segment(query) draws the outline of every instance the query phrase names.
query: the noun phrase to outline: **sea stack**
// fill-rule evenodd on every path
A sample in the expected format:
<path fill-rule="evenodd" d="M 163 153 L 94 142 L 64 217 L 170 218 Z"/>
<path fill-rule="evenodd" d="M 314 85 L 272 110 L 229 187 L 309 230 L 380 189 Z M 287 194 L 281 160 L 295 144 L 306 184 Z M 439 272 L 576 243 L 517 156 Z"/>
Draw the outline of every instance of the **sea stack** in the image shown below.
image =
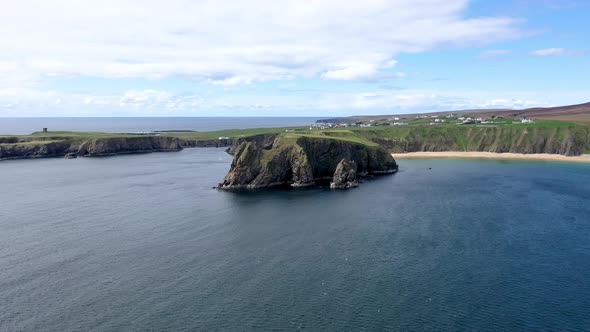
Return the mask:
<path fill-rule="evenodd" d="M 358 185 L 358 177 L 395 173 L 398 169 L 398 165 L 389 153 L 378 145 L 360 141 L 353 141 L 335 137 L 303 135 L 259 135 L 236 141 L 234 146 L 229 151 L 235 155 L 230 170 L 218 188 L 226 190 L 239 189 L 252 189 L 284 186 L 297 187 L 304 187 L 324 183 L 333 183 L 334 188 L 351 188 Z"/>
<path fill-rule="evenodd" d="M 330 184 L 330 189 L 347 189 L 351 188 L 358 187 L 359 183 L 357 179 L 357 167 L 355 161 L 348 161 L 343 158 L 337 166 L 332 180 Z"/>

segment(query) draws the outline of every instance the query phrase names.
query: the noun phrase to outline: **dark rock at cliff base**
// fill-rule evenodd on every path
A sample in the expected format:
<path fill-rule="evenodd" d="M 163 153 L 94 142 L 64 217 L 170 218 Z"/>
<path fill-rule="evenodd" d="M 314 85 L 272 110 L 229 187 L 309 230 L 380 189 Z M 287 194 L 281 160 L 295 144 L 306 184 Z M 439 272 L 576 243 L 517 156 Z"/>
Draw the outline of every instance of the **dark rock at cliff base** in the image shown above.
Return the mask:
<path fill-rule="evenodd" d="M 161 136 L 131 136 L 129 137 L 104 137 L 86 140 L 68 139 L 63 140 L 46 142 L 42 140 L 29 142 L 25 140 L 7 144 L 6 143 L 0 144 L 0 160 L 11 159 L 36 158 L 61 157 L 71 158 L 79 156 L 104 156 L 122 154 L 173 151 L 179 151 L 183 148 L 178 138 Z"/>
<path fill-rule="evenodd" d="M 257 139 L 238 142 L 230 149 L 234 156 L 230 171 L 219 185 L 219 189 L 249 189 L 281 186 L 302 187 L 314 185 L 321 181 L 332 181 L 338 166 L 344 159 L 349 166 L 342 165 L 342 175 L 346 179 L 350 178 L 349 169 L 354 162 L 356 176 L 393 173 L 397 171 L 398 167 L 395 161 L 388 152 L 379 146 L 325 137 L 310 137 L 306 136 L 296 137 L 269 135 L 273 137 L 257 137 Z"/>
<path fill-rule="evenodd" d="M 43 142 L 22 144 L 14 144 L 0 145 L 0 160 L 11 159 L 36 158 L 61 157 L 72 151 L 72 144 L 69 142 L 63 142 L 51 142 L 47 143 Z"/>
<path fill-rule="evenodd" d="M 357 180 L 357 167 L 355 162 L 353 161 L 350 162 L 343 158 L 337 166 L 332 180 L 330 184 L 330 189 L 347 189 L 357 187 L 359 184 Z"/>
<path fill-rule="evenodd" d="M 63 157 L 66 159 L 76 159 L 78 157 L 77 153 L 75 153 L 71 152 L 73 153 L 68 153 Z"/>

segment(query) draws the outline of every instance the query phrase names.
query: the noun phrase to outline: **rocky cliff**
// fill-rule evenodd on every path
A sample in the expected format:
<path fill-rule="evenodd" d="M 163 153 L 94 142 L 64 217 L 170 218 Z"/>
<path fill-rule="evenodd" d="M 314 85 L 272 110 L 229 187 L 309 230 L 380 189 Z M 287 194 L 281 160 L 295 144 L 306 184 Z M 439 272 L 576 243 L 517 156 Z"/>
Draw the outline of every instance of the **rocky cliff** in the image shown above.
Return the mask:
<path fill-rule="evenodd" d="M 247 189 L 283 186 L 301 187 L 314 185 L 321 181 L 334 181 L 334 176 L 338 167 L 344 160 L 355 165 L 355 174 L 362 176 L 397 172 L 398 167 L 395 161 L 385 149 L 377 146 L 325 137 L 310 137 L 306 136 L 294 137 L 273 135 L 269 136 L 264 135 L 252 139 L 238 141 L 229 151 L 235 155 L 229 172 L 218 188 L 223 189 Z M 347 172 L 346 182 L 354 181 Z M 342 174 L 336 174 L 339 180 Z"/>
<path fill-rule="evenodd" d="M 232 138 L 224 139 L 211 139 L 203 140 L 191 139 L 181 138 L 179 142 L 182 148 L 195 148 L 212 147 L 216 148 L 223 147 L 228 147 L 232 146 L 234 140 Z"/>
<path fill-rule="evenodd" d="M 182 149 L 180 142 L 177 138 L 160 136 L 137 136 L 135 137 L 107 138 L 94 139 L 82 143 L 78 149 L 77 154 L 81 156 L 102 156 L 120 154 L 156 152 L 178 151 Z"/>
<path fill-rule="evenodd" d="M 334 173 L 333 178 L 330 184 L 330 189 L 347 189 L 359 186 L 357 174 L 357 166 L 355 162 L 342 159 L 340 163 L 338 164 Z"/>
<path fill-rule="evenodd" d="M 0 144 L 0 160 L 9 159 L 43 158 L 52 157 L 59 157 L 64 156 L 72 151 L 72 144 L 69 142 L 58 141 L 60 142 L 48 142 L 50 143 L 40 142 L 21 143 L 19 144 L 16 143 Z"/>
<path fill-rule="evenodd" d="M 426 151 L 432 152 L 443 151 L 477 151 L 501 153 L 507 152 L 529 154 L 543 153 L 550 154 L 559 154 L 567 156 L 575 156 L 590 152 L 590 127 L 586 126 L 538 127 L 448 127 L 419 126 L 406 128 L 393 128 L 378 133 L 369 131 L 363 131 L 358 134 L 376 143 L 393 153 L 415 152 Z"/>
<path fill-rule="evenodd" d="M 9 143 L 4 143 L 0 144 L 0 160 L 7 159 L 39 158 L 52 157 L 61 157 L 66 155 L 75 156 L 101 156 L 121 154 L 139 153 L 163 151 L 178 151 L 182 149 L 181 143 L 178 138 L 159 136 L 130 136 L 128 137 L 108 137 L 85 140 L 38 141 L 14 141 L 14 139 Z"/>
<path fill-rule="evenodd" d="M 275 140 L 279 137 L 279 135 L 271 134 L 265 134 L 261 135 L 255 135 L 236 139 L 234 143 L 227 149 L 227 152 L 232 155 L 236 154 L 237 150 L 241 145 L 242 143 L 247 142 L 251 142 L 258 147 L 264 150 L 268 150 L 272 149 L 275 144 Z"/>

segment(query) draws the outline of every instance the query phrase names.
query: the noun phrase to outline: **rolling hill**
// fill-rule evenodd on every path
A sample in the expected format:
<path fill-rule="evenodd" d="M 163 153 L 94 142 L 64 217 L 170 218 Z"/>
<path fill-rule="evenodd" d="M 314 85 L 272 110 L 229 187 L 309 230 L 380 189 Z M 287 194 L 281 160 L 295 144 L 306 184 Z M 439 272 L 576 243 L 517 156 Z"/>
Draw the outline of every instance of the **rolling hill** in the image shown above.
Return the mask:
<path fill-rule="evenodd" d="M 373 116 L 356 116 L 337 118 L 319 120 L 318 122 L 349 122 L 390 119 L 393 117 L 408 118 L 412 118 L 418 116 L 429 116 L 433 115 L 444 116 L 449 114 L 476 115 L 480 117 L 485 117 L 498 116 L 510 118 L 530 118 L 537 119 L 556 120 L 581 123 L 590 123 L 590 102 L 587 103 L 564 106 L 541 108 L 531 108 L 519 110 L 509 109 L 480 109 L 458 110 L 451 111 L 408 114 L 377 115 Z"/>

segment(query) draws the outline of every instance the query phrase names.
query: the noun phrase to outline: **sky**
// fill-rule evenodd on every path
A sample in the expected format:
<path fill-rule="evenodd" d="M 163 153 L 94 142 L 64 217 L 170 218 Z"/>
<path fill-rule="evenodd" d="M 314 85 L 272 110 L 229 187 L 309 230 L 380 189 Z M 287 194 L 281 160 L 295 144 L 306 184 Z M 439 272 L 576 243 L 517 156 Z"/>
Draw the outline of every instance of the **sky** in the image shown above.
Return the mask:
<path fill-rule="evenodd" d="M 590 102 L 590 0 L 317 0 L 311 1 L 287 0 L 20 0 L 4 3 L 0 15 L 0 117 L 111 116 L 338 116 L 372 114 L 393 114 L 480 108 L 521 108 Z"/>

